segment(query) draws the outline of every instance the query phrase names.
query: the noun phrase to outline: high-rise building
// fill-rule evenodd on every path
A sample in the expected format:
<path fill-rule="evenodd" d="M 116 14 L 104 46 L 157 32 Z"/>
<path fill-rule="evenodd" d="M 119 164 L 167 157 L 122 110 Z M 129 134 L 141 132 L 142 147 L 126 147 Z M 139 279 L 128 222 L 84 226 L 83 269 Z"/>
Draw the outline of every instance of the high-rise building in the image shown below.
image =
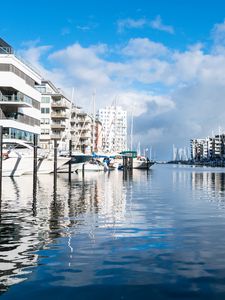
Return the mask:
<path fill-rule="evenodd" d="M 26 62 L 16 56 L 12 47 L 0 38 L 0 125 L 3 126 L 3 138 L 18 139 L 27 142 L 33 142 L 33 138 L 34 134 L 40 135 L 40 106 L 41 94 L 36 88 L 41 82 L 41 77 L 37 71 Z"/>
<path fill-rule="evenodd" d="M 99 110 L 97 114 L 98 121 L 99 120 L 102 124 L 102 147 L 103 151 L 108 152 L 119 152 L 127 149 L 127 112 L 123 110 L 120 106 L 108 106 L 108 107 L 100 109 Z"/>

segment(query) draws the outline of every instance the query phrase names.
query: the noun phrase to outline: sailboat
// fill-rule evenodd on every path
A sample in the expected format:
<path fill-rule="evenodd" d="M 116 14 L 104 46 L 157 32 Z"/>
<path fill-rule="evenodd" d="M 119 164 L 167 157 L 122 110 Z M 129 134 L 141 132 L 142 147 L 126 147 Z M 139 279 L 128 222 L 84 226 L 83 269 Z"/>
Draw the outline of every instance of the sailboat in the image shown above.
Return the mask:
<path fill-rule="evenodd" d="M 145 156 L 147 155 L 141 155 L 140 144 L 140 142 L 138 143 L 137 156 L 133 158 L 132 167 L 134 169 L 143 169 L 147 170 L 148 169 L 153 165 L 154 165 L 154 162 L 147 157 Z M 131 125 L 130 137 L 131 143 L 131 150 L 133 147 L 133 110 L 132 108 Z"/>

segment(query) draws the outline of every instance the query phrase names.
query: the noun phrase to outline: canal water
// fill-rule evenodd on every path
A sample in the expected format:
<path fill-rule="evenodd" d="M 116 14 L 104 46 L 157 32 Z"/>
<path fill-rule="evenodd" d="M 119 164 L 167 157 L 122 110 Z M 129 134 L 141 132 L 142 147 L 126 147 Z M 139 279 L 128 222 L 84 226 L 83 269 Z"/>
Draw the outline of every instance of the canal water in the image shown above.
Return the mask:
<path fill-rule="evenodd" d="M 76 174 L 72 174 L 72 183 L 68 185 L 68 174 L 59 174 L 56 191 L 53 187 L 53 177 L 49 175 L 39 176 L 37 192 L 33 193 L 32 176 L 24 176 L 17 178 L 3 178 L 3 192 L 0 217 L 0 299 L 33 299 L 78 299 L 108 299 L 225 299 L 225 169 L 199 168 L 170 165 L 154 165 L 149 172 L 136 170 L 131 173 L 116 171 L 109 173 L 86 173 L 84 177 Z"/>

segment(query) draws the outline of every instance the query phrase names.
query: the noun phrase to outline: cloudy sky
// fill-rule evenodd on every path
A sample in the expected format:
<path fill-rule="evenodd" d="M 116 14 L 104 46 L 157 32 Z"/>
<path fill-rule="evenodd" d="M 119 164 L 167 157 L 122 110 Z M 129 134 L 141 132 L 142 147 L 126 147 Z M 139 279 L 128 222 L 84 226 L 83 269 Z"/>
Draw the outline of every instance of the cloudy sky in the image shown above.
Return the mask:
<path fill-rule="evenodd" d="M 74 101 L 89 112 L 92 95 L 96 91 L 96 107 L 103 107 L 117 103 L 134 116 L 134 146 L 140 142 L 141 148 L 151 148 L 156 159 L 172 159 L 172 144 L 178 147 L 188 147 L 190 138 L 205 137 L 218 132 L 218 128 L 225 129 L 225 1 L 221 0 L 142 0 L 134 1 L 66 0 L 62 1 L 42 0 L 35 2 L 22 0 L 20 1 L 4 1 L 1 5 L 0 36 L 13 46 L 17 52 L 40 70 L 44 77 L 48 79 L 71 95 L 74 87 Z"/>

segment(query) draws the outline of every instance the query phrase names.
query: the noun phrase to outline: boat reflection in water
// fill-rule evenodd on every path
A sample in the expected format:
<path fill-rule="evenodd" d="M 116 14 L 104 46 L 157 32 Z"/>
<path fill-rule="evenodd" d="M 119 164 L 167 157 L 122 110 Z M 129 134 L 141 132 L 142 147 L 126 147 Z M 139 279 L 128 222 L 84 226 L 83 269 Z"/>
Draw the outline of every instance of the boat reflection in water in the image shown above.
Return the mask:
<path fill-rule="evenodd" d="M 38 176 L 36 195 L 32 188 L 32 177 L 4 178 L 0 226 L 1 242 L 0 261 L 2 265 L 0 279 L 2 292 L 8 289 L 2 296 L 3 300 L 46 299 L 127 299 L 131 300 L 142 299 L 161 299 L 165 300 L 184 299 L 198 299 L 202 300 L 225 299 L 224 272 L 225 258 L 224 254 L 225 236 L 225 209 L 224 175 L 222 169 L 193 168 L 186 166 L 158 165 L 148 171 L 134 170 L 127 172 L 120 171 L 77 174 L 72 174 L 71 184 L 68 183 L 68 174 L 58 174 L 57 189 L 53 188 L 53 175 Z"/>
<path fill-rule="evenodd" d="M 100 219 L 102 227 L 110 228 L 109 235 L 115 236 L 114 228 L 124 220 L 126 201 L 126 194 L 123 188 L 122 173 L 116 176 L 112 182 L 107 173 L 97 174 L 91 174 L 87 173 L 84 178 L 80 173 L 70 186 L 68 183 L 68 176 L 65 174 L 58 174 L 57 189 L 53 188 L 53 175 L 43 175 L 38 177 L 37 188 L 37 193 L 34 194 L 32 182 L 32 176 L 23 176 L 14 178 L 6 177 L 3 178 L 3 189 L 1 207 L 0 230 L 0 292 L 6 291 L 9 286 L 23 281 L 27 279 L 32 271 L 32 267 L 38 266 L 40 250 L 47 250 L 50 244 L 57 244 L 57 239 L 63 237 L 68 239 L 67 244 L 69 253 L 74 250 L 71 244 L 71 237 L 75 234 L 76 230 L 81 234 L 88 236 L 93 241 L 95 237 L 96 218 Z"/>

